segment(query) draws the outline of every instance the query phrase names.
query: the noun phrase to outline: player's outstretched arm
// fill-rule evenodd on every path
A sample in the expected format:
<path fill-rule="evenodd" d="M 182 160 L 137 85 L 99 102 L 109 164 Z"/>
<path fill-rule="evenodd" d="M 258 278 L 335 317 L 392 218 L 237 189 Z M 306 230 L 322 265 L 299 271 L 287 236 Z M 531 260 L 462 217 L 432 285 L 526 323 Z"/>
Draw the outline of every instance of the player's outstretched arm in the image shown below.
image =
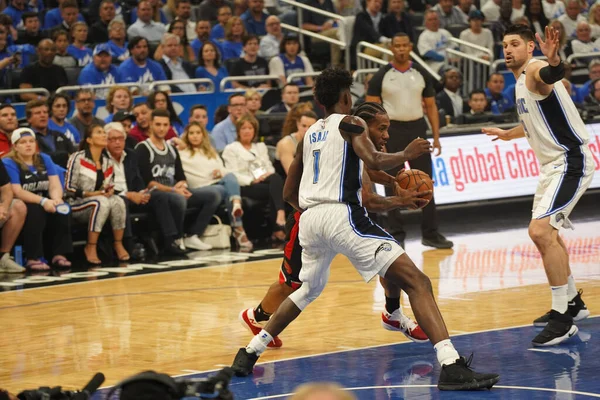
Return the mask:
<path fill-rule="evenodd" d="M 384 171 L 374 170 L 368 168 L 364 168 L 371 182 L 383 185 L 390 188 L 394 188 L 396 182 L 394 177 Z M 363 188 L 365 185 L 363 182 Z"/>
<path fill-rule="evenodd" d="M 302 139 L 297 146 L 296 154 L 288 171 L 288 174 L 284 186 L 283 195 L 283 199 L 298 211 L 303 212 L 299 205 L 299 190 L 303 169 L 303 143 L 304 139 Z"/>
<path fill-rule="evenodd" d="M 355 116 L 346 116 L 341 122 L 339 128 L 342 135 L 346 141 L 350 142 L 355 152 L 368 168 L 375 170 L 387 170 L 401 165 L 409 159 L 404 152 L 392 153 L 383 153 L 378 151 L 368 135 L 368 126 L 363 119 Z M 420 146 L 424 149 L 423 153 L 430 151 L 430 146 L 429 142 L 423 139 L 416 139 L 422 141 Z"/>
<path fill-rule="evenodd" d="M 491 137 L 492 137 L 492 141 L 500 140 L 507 141 L 518 138 L 525 137 L 525 132 L 522 124 L 518 124 L 518 125 L 511 129 L 507 130 L 496 128 L 482 128 L 482 132 Z"/>
<path fill-rule="evenodd" d="M 368 211 L 377 213 L 389 211 L 394 209 L 403 208 L 415 209 L 425 207 L 430 201 L 423 198 L 431 194 L 430 190 L 419 192 L 412 190 L 404 190 L 400 188 L 395 180 L 394 181 L 396 196 L 383 197 L 373 192 L 372 187 L 372 183 L 369 177 L 369 173 L 365 170 L 363 172 L 362 201 L 363 205 Z"/>
<path fill-rule="evenodd" d="M 558 50 L 560 46 L 560 36 L 558 31 L 551 27 L 546 26 L 545 31 L 545 42 L 541 37 L 539 33 L 535 34 L 541 51 L 547 58 L 547 62 L 537 62 L 528 66 L 526 70 L 527 80 L 526 79 L 527 88 L 533 92 L 545 95 L 549 94 L 552 90 L 555 83 L 563 79 L 565 75 L 564 65 L 558 54 Z"/>

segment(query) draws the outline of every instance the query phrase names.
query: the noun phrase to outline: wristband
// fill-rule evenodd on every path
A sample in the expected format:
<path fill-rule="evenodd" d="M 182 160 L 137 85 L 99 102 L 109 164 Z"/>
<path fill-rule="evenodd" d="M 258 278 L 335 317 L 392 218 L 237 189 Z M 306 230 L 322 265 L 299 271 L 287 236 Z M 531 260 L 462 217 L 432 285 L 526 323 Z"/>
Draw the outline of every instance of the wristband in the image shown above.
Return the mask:
<path fill-rule="evenodd" d="M 561 80 L 565 75 L 565 71 L 564 64 L 561 59 L 558 65 L 554 66 L 548 65 L 543 67 L 539 70 L 539 74 L 542 81 L 547 84 L 552 84 Z"/>
<path fill-rule="evenodd" d="M 46 197 L 42 197 L 39 204 L 43 207 L 43 206 L 48 199 Z"/>

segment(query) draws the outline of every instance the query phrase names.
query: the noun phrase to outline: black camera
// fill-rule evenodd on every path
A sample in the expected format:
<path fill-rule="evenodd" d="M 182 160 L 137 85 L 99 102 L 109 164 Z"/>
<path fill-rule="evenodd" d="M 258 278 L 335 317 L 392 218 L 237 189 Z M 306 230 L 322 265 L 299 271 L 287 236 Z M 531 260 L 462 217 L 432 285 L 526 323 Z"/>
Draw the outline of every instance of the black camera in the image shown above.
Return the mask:
<path fill-rule="evenodd" d="M 111 389 L 105 398 L 107 400 L 117 399 L 122 400 L 178 400 L 184 398 L 229 400 L 234 400 L 233 396 L 228 387 L 234 371 L 230 368 L 225 368 L 212 376 L 205 379 L 173 378 L 166 374 L 158 373 L 154 371 L 146 371 L 126 379 L 115 386 Z"/>
<path fill-rule="evenodd" d="M 85 387 L 80 391 L 63 391 L 60 386 L 49 388 L 51 387 L 41 387 L 37 389 L 23 391 L 17 395 L 18 399 L 23 400 L 88 400 L 95 391 L 101 386 L 105 379 L 104 375 L 101 373 L 97 373 Z"/>

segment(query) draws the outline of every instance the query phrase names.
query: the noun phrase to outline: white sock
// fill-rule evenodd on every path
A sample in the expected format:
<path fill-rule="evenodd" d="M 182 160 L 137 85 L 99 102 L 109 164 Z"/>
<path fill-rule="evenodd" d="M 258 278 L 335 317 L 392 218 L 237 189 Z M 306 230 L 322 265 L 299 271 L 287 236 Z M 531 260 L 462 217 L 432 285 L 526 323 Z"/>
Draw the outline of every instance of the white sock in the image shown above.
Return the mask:
<path fill-rule="evenodd" d="M 552 309 L 562 314 L 566 312 L 568 307 L 568 298 L 567 294 L 568 288 L 568 284 L 558 286 L 551 286 L 552 296 Z"/>
<path fill-rule="evenodd" d="M 447 365 L 455 363 L 460 357 L 458 353 L 452 344 L 450 339 L 446 339 L 441 341 L 434 345 L 435 350 L 437 355 L 438 361 L 442 366 Z"/>
<path fill-rule="evenodd" d="M 273 339 L 273 338 L 268 332 L 263 329 L 261 332 L 254 337 L 246 348 L 248 353 L 254 353 L 260 356 L 266 349 L 268 345 Z"/>
<path fill-rule="evenodd" d="M 568 300 L 570 301 L 574 299 L 577 295 L 577 290 L 573 276 L 574 275 L 570 275 L 568 278 L 568 287 L 567 292 Z"/>

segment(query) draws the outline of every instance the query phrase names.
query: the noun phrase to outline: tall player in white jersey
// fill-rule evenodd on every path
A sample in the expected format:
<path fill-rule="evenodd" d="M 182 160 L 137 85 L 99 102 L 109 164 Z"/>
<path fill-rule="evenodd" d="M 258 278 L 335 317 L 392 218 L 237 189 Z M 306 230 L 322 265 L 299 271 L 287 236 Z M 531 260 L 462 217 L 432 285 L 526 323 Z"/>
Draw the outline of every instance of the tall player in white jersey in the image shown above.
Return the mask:
<path fill-rule="evenodd" d="M 587 318 L 590 314 L 577 291 L 570 268 L 568 250 L 558 233 L 561 227 L 572 228 L 568 216 L 591 183 L 594 171 L 593 157 L 588 147 L 589 135 L 582 120 L 561 80 L 564 76 L 564 66 L 557 52 L 559 45 L 559 33 L 552 28 L 546 27 L 544 40 L 536 33 L 540 48 L 548 62 L 532 59 L 535 43 L 532 31 L 523 26 L 512 26 L 505 32 L 503 43 L 506 65 L 514 74 L 517 81 L 515 89 L 517 109 L 521 124 L 510 130 L 503 130 L 495 128 L 484 128 L 482 132 L 505 141 L 526 136 L 541 165 L 540 179 L 534 198 L 529 234 L 540 253 L 552 293 L 552 310 L 534 321 L 535 326 L 544 326 L 544 330 L 531 341 L 537 346 L 551 346 L 562 342 L 576 334 L 578 330 L 573 321 Z"/>
<path fill-rule="evenodd" d="M 414 264 L 395 240 L 382 229 L 371 221 L 362 205 L 361 193 L 363 162 L 372 170 L 386 170 L 403 164 L 406 160 L 403 152 L 389 154 L 378 151 L 369 136 L 368 126 L 363 119 L 348 115 L 352 105 L 350 90 L 352 78 L 349 72 L 341 69 L 326 69 L 317 77 L 314 89 L 316 101 L 325 108 L 326 118 L 312 125 L 301 143 L 289 171 L 284 190 L 284 198 L 301 213 L 299 233 L 300 243 L 303 249 L 300 279 L 303 284 L 282 303 L 261 332 L 255 336 L 247 347 L 239 350 L 232 367 L 237 374 L 243 376 L 250 374 L 254 365 L 269 343 L 314 300 L 320 295 L 328 280 L 331 261 L 338 253 L 345 254 L 366 282 L 378 275 L 398 286 L 408 294 L 416 319 L 434 346 L 438 360 L 442 366 L 438 386 L 442 390 L 472 390 L 492 387 L 499 379 L 498 374 L 479 374 L 469 368 L 470 362 L 458 354 L 450 341 L 447 330 L 434 298 L 430 280 Z"/>

